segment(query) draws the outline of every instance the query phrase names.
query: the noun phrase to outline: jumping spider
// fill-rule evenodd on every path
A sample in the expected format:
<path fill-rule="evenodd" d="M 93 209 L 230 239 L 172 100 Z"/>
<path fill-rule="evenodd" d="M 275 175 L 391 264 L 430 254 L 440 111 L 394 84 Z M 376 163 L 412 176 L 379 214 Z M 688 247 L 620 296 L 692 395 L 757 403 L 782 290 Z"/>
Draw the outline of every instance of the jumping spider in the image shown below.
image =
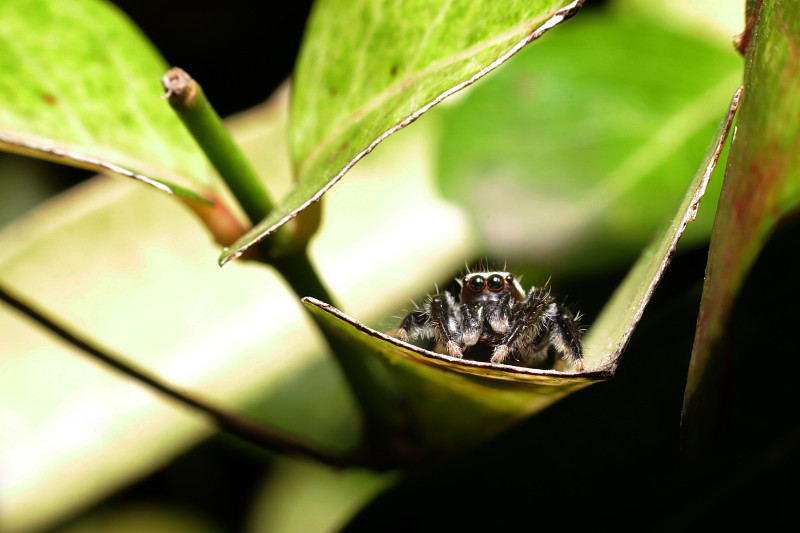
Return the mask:
<path fill-rule="evenodd" d="M 420 338 L 429 340 L 441 351 L 446 350 L 452 356 L 465 359 L 528 366 L 540 364 L 547 358 L 548 347 L 552 346 L 560 357 L 573 361 L 578 371 L 583 370 L 582 348 L 574 317 L 569 311 L 554 301 L 547 289 L 532 287 L 526 294 L 517 279 L 508 272 L 493 271 L 469 273 L 456 281 L 460 288 L 454 284 L 452 289 L 447 289 L 430 297 L 422 307 L 411 312 L 403 319 L 396 333 L 400 340 Z"/>

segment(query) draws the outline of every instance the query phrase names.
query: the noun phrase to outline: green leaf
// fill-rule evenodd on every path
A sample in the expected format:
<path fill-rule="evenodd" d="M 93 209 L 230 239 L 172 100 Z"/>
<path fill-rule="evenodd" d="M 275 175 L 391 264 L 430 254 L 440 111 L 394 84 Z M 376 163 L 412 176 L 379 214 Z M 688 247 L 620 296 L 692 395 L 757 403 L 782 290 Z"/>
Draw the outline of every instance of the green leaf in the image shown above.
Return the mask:
<path fill-rule="evenodd" d="M 714 228 L 684 405 L 684 430 L 693 452 L 707 442 L 721 398 L 726 365 L 724 351 L 721 346 L 729 313 L 747 275 L 776 226 L 787 213 L 797 209 L 800 198 L 800 57 L 797 52 L 800 41 L 800 6 L 796 2 L 778 0 L 763 2 L 746 56 L 745 91 Z"/>
<path fill-rule="evenodd" d="M 7 0 L 0 6 L 0 148 L 79 167 L 125 175 L 168 193 L 188 197 L 204 197 L 208 195 L 210 173 L 205 158 L 174 113 L 161 98 L 160 79 L 167 69 L 167 65 L 150 43 L 124 15 L 108 3 L 97 0 L 77 0 L 66 3 L 47 0 Z"/>
<path fill-rule="evenodd" d="M 575 13 L 583 1 L 550 0 L 498 2 L 458 0 L 444 3 L 416 2 L 341 2 L 321 0 L 315 5 L 295 72 L 291 144 L 298 184 L 274 212 L 224 252 L 220 260 L 223 264 L 264 238 L 319 198 L 359 160 L 389 135 L 406 126 L 443 99 L 477 80 L 549 28 Z"/>
<path fill-rule="evenodd" d="M 347 470 L 335 469 L 322 465 L 281 458 L 273 467 L 263 486 L 257 490 L 254 496 L 251 514 L 248 518 L 248 531 L 278 533 L 337 532 L 363 505 L 398 477 L 393 474 L 378 473 L 353 469 Z M 308 511 L 308 502 L 314 502 L 313 512 Z"/>
<path fill-rule="evenodd" d="M 464 360 L 418 348 L 372 329 L 323 302 L 308 298 L 303 299 L 310 310 L 325 321 L 323 325 L 348 342 L 355 356 L 367 358 L 375 363 L 375 376 L 389 375 L 412 420 L 415 450 L 410 454 L 412 459 L 432 453 L 449 453 L 467 448 L 492 437 L 521 419 L 548 406 L 562 397 L 593 382 L 613 376 L 629 339 L 677 247 L 678 241 L 690 222 L 696 218 L 700 199 L 704 194 L 730 129 L 739 98 L 738 91 L 704 159 L 669 226 L 642 255 L 584 338 L 584 371 L 539 370 Z"/>
<path fill-rule="evenodd" d="M 470 90 L 463 99 L 441 110 L 442 136 L 439 170 L 440 188 L 445 197 L 461 205 L 471 217 L 486 254 L 539 265 L 543 269 L 563 275 L 629 265 L 677 204 L 718 123 L 719 113 L 741 81 L 741 60 L 726 39 L 711 39 L 676 28 L 626 5 L 614 10 L 589 11 L 521 54 L 496 74 Z M 687 235 L 687 240 L 707 239 L 713 219 L 713 204 Z"/>

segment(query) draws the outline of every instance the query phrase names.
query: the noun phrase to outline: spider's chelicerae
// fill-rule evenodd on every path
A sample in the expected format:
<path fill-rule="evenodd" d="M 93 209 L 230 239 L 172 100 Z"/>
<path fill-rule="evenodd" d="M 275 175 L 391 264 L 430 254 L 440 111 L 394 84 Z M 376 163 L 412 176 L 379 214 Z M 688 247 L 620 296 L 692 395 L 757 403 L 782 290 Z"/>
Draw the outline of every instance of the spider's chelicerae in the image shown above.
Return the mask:
<path fill-rule="evenodd" d="M 398 339 L 426 339 L 432 342 L 437 350 L 465 359 L 526 366 L 537 366 L 547 359 L 548 348 L 552 346 L 559 356 L 572 361 L 580 372 L 583 368 L 582 349 L 579 332 L 572 314 L 553 299 L 546 288 L 532 287 L 526 294 L 517 279 L 508 272 L 493 271 L 470 273 L 457 280 L 459 286 L 430 296 L 422 307 L 411 312 L 403 319 L 396 333 Z"/>

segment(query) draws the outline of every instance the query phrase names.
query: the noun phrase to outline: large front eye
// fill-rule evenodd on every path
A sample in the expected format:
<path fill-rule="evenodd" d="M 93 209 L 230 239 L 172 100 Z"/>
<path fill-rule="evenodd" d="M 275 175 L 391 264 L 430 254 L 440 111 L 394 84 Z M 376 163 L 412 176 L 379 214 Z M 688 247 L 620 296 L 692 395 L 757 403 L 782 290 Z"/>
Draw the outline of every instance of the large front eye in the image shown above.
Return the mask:
<path fill-rule="evenodd" d="M 468 288 L 474 291 L 481 291 L 485 288 L 486 281 L 484 277 L 479 275 L 475 275 L 469 279 Z"/>
<path fill-rule="evenodd" d="M 487 286 L 490 290 L 494 291 L 498 291 L 503 288 L 505 282 L 502 276 L 497 274 L 493 274 L 488 278 L 487 282 Z"/>

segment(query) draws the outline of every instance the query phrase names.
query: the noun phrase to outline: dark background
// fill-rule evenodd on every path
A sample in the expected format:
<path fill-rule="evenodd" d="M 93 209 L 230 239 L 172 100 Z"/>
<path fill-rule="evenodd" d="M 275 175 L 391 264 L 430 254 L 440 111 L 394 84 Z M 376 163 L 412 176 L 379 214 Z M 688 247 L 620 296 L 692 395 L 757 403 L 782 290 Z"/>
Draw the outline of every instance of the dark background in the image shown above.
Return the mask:
<path fill-rule="evenodd" d="M 200 82 L 207 96 L 222 117 L 248 108 L 267 99 L 274 89 L 291 74 L 312 0 L 300 0 L 289 2 L 257 2 L 242 0 L 230 0 L 211 2 L 142 0 L 121 0 L 115 2 L 145 33 L 172 66 L 179 66 Z"/>

